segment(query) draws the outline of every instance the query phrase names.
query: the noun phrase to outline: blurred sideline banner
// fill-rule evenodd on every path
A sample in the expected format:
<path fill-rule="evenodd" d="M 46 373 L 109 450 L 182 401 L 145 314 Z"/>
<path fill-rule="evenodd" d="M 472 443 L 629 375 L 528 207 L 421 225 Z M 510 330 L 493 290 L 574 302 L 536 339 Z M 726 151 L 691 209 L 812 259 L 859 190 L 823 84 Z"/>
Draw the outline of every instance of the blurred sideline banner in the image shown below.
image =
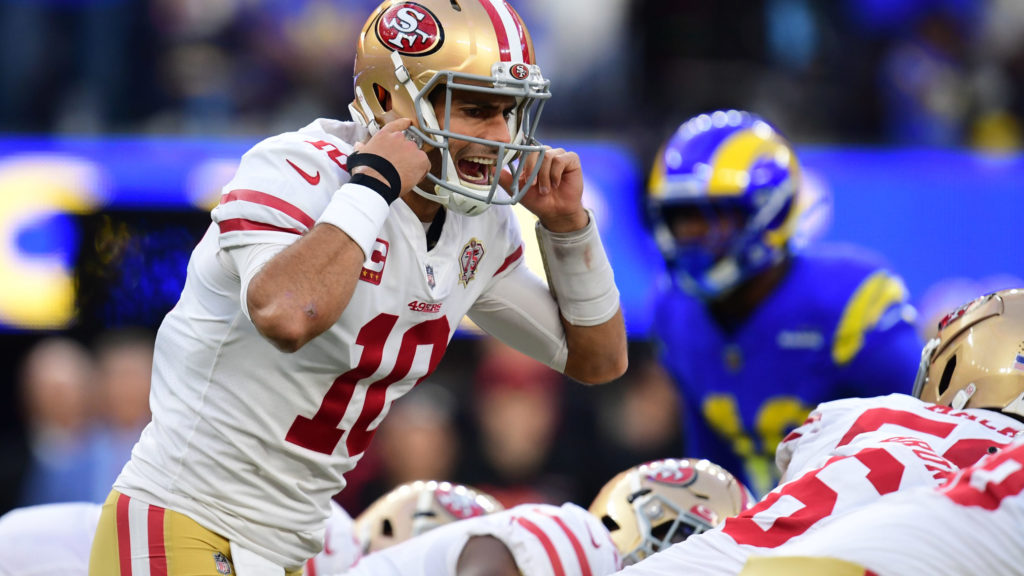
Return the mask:
<path fill-rule="evenodd" d="M 919 331 L 931 336 L 939 319 L 956 307 L 981 294 L 1003 288 L 1024 287 L 1024 153 L 998 155 L 951 149 L 855 149 L 836 147 L 797 148 L 808 173 L 809 188 L 827 191 L 818 195 L 827 207 L 818 211 L 830 213 L 828 229 L 822 236 L 829 241 L 851 241 L 881 253 L 905 280 L 913 302 L 920 312 Z"/>
<path fill-rule="evenodd" d="M 209 222 L 208 211 L 220 197 L 220 187 L 232 177 L 239 158 L 257 140 L 158 138 L 54 139 L 0 138 L 0 330 L 58 330 L 76 326 L 90 331 L 121 324 L 156 325 L 177 299 L 189 254 Z M 942 280 L 1007 282 L 1007 275 L 1024 276 L 1024 229 L 1020 224 L 1024 193 L 1024 155 L 993 157 L 965 151 L 826 148 L 798 148 L 805 170 L 804 211 L 797 243 L 825 240 L 856 242 L 884 254 L 906 281 L 915 302 Z M 651 321 L 650 301 L 664 265 L 644 225 L 642 198 L 646 165 L 619 144 L 581 140 L 552 143 L 580 153 L 586 177 L 585 202 L 595 213 L 619 284 L 630 336 L 643 337 Z M 527 264 L 543 276 L 534 238 L 532 216 L 518 207 L 527 244 Z"/>

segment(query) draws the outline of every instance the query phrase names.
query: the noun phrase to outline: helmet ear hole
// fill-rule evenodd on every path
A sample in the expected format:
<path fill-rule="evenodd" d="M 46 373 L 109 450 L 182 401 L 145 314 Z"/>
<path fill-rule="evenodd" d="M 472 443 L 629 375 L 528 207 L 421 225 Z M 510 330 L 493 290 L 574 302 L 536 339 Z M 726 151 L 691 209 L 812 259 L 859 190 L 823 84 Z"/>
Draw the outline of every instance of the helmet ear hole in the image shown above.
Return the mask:
<path fill-rule="evenodd" d="M 601 518 L 603 525 L 607 528 L 609 532 L 613 532 L 619 530 L 620 528 L 619 524 L 613 519 L 607 515 L 603 515 Z"/>
<path fill-rule="evenodd" d="M 393 532 L 392 522 L 388 519 L 384 519 L 382 522 L 382 534 L 387 537 L 393 537 L 394 533 Z"/>
<path fill-rule="evenodd" d="M 947 363 L 943 371 L 938 387 L 938 394 L 939 396 L 943 395 L 950 385 L 952 377 L 956 367 L 956 355 L 953 355 Z"/>
<path fill-rule="evenodd" d="M 374 95 L 382 109 L 386 112 L 392 110 L 392 101 L 390 92 L 389 92 L 379 84 L 375 83 L 373 85 Z"/>

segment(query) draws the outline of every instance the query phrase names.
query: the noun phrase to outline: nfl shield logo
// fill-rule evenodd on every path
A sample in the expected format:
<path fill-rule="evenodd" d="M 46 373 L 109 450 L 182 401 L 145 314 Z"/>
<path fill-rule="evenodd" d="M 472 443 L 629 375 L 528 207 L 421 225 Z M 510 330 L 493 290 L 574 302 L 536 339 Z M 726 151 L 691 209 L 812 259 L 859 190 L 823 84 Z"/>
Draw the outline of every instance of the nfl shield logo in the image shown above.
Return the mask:
<path fill-rule="evenodd" d="M 232 571 L 231 565 L 227 558 L 221 552 L 216 552 L 213 556 L 215 563 L 215 567 L 218 573 L 225 576 L 230 575 Z"/>
<path fill-rule="evenodd" d="M 432 266 L 428 264 L 425 266 L 426 276 L 427 281 L 430 288 L 433 289 L 435 288 L 435 279 L 434 272 Z"/>

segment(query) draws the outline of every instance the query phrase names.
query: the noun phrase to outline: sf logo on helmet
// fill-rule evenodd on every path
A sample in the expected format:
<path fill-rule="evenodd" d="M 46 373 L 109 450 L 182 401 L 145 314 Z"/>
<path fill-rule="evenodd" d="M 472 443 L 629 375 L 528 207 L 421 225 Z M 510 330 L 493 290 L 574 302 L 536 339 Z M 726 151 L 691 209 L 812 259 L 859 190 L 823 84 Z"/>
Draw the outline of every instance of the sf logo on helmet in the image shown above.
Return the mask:
<path fill-rule="evenodd" d="M 697 474 L 694 468 L 669 460 L 651 462 L 647 467 L 646 476 L 651 481 L 663 484 L 678 486 L 687 486 L 691 484 L 696 480 Z"/>
<path fill-rule="evenodd" d="M 530 71 L 526 64 L 518 63 L 513 65 L 510 69 L 510 73 L 512 77 L 518 80 L 523 80 L 529 77 Z"/>
<path fill-rule="evenodd" d="M 464 519 L 483 515 L 487 512 L 482 506 L 477 503 L 472 495 L 463 493 L 457 493 L 449 489 L 439 489 L 435 493 L 435 498 L 438 503 L 451 514 L 458 519 Z"/>
<path fill-rule="evenodd" d="M 421 56 L 433 53 L 441 46 L 444 38 L 443 29 L 438 19 L 424 6 L 411 2 L 403 2 L 392 6 L 379 16 L 375 29 L 378 40 L 387 47 L 404 55 Z"/>

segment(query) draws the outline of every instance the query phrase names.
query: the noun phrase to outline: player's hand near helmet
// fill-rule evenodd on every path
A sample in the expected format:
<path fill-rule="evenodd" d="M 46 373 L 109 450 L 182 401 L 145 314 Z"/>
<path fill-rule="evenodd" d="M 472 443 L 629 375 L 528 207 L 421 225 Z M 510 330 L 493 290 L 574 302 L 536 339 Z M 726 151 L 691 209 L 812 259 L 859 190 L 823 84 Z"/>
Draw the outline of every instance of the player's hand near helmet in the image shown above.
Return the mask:
<path fill-rule="evenodd" d="M 536 179 L 520 202 L 524 207 L 537 216 L 544 227 L 553 232 L 568 232 L 581 229 L 587 225 L 589 218 L 582 204 L 583 178 L 581 163 L 578 154 L 559 148 L 546 148 Z M 520 183 L 530 174 L 534 167 L 538 154 L 531 154 L 520 160 L 525 163 Z M 507 189 L 511 186 L 513 175 L 507 171 L 502 171 L 500 184 Z"/>
<path fill-rule="evenodd" d="M 397 171 L 401 179 L 402 189 L 394 192 L 402 193 L 410 190 L 424 178 L 431 165 L 427 154 L 420 149 L 417 143 L 408 139 L 404 131 L 411 126 L 412 120 L 405 118 L 397 118 L 386 123 L 366 143 L 357 143 L 354 147 L 355 152 L 379 155 L 391 163 Z M 352 174 L 364 173 L 388 185 L 388 180 L 376 170 L 367 166 L 359 166 L 353 169 Z"/>

